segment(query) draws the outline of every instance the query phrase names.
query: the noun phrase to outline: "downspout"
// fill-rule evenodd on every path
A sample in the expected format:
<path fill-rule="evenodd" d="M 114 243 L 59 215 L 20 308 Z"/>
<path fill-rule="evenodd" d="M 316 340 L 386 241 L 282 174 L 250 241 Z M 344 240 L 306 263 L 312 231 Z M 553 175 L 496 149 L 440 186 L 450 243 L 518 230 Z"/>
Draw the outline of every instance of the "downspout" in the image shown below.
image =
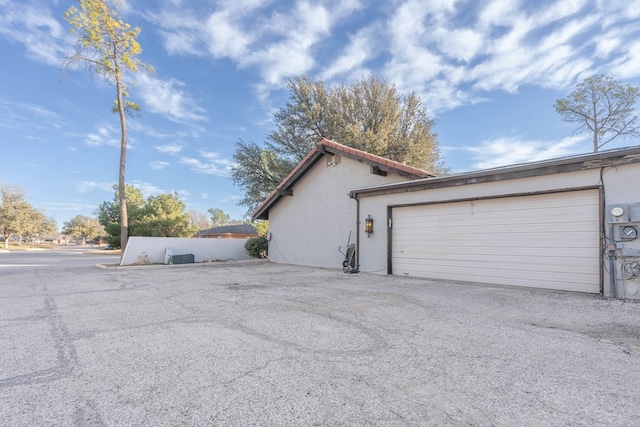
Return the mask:
<path fill-rule="evenodd" d="M 609 279 L 610 283 L 610 299 L 615 299 L 617 296 L 616 288 L 617 288 L 615 267 L 616 269 L 616 255 L 615 257 L 616 244 L 614 238 L 614 227 L 613 223 L 609 223 L 609 230 L 608 228 L 609 236 L 609 240 L 610 244 L 609 247 L 609 264 L 610 262 L 609 271 L 610 275 Z"/>
<path fill-rule="evenodd" d="M 609 252 L 609 284 L 610 291 L 609 299 L 616 299 L 617 295 L 616 265 L 616 243 L 614 237 L 614 224 L 611 222 L 608 223 L 608 238 L 609 244 L 608 248 Z M 602 187 L 602 196 L 603 200 L 602 213 L 602 226 L 604 227 L 605 218 L 606 218 L 605 212 L 606 206 L 606 186 L 604 180 L 604 173 L 606 172 L 606 168 L 602 167 L 600 170 L 600 183 Z"/>
<path fill-rule="evenodd" d="M 356 194 L 350 192 L 350 197 L 356 201 L 356 220 L 355 222 L 356 226 L 355 249 L 355 269 L 354 273 L 359 272 L 359 266 L 360 268 L 359 260 L 359 256 L 360 234 L 360 224 L 359 220 L 360 216 L 360 209 L 359 200 Z"/>

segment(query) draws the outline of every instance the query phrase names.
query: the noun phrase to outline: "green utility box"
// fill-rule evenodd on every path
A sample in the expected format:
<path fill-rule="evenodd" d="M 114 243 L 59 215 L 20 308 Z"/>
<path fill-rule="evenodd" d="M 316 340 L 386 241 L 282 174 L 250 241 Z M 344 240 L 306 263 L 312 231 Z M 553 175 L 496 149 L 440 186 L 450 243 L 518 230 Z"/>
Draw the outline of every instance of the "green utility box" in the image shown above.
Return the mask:
<path fill-rule="evenodd" d="M 170 259 L 170 263 L 173 264 L 181 264 L 194 263 L 194 254 L 181 254 L 177 255 L 172 255 Z"/>

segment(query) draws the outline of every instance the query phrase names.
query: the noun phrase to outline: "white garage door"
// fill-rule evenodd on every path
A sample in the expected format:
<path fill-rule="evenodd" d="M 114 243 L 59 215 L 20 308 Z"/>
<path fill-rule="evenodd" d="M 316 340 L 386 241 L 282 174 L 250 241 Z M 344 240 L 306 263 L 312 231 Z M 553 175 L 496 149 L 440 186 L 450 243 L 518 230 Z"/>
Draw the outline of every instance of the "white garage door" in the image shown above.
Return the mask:
<path fill-rule="evenodd" d="M 391 269 L 393 274 L 442 279 L 598 293 L 600 289 L 599 258 L 599 194 L 596 189 L 559 193 L 393 208 L 391 236 Z"/>

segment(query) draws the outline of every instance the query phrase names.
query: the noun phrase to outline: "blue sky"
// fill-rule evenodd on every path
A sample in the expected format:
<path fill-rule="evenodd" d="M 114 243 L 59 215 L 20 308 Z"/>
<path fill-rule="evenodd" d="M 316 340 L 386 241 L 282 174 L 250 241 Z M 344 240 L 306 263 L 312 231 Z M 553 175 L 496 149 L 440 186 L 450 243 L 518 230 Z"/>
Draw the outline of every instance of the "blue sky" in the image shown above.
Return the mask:
<path fill-rule="evenodd" d="M 239 219 L 246 209 L 236 205 L 242 194 L 229 177 L 235 143 L 240 139 L 261 143 L 273 128 L 272 113 L 287 101 L 286 79 L 304 74 L 334 84 L 353 81 L 371 72 L 390 81 L 404 94 L 416 90 L 438 123 L 435 127 L 445 163 L 458 172 L 590 152 L 589 135 L 574 134 L 553 109 L 554 101 L 565 96 L 584 78 L 600 73 L 640 87 L 640 2 L 624 0 L 484 0 L 391 0 L 379 2 L 351 0 L 279 1 L 128 0 L 121 12 L 126 21 L 141 28 L 142 61 L 155 67 L 155 75 L 136 74 L 130 97 L 142 106 L 142 116 L 128 121 L 129 143 L 126 180 L 147 195 L 176 191 L 189 208 L 203 212 L 214 206 Z M 21 187 L 32 205 L 62 224 L 78 214 L 93 216 L 100 202 L 113 199 L 112 185 L 118 181 L 119 121 L 111 111 L 116 90 L 83 69 L 69 72 L 60 83 L 62 59 L 72 52 L 75 41 L 62 17 L 65 10 L 77 2 L 57 0 L 0 0 L 0 48 L 2 55 L 0 98 L 1 184 Z M 606 148 L 638 145 L 636 140 L 622 140 Z"/>

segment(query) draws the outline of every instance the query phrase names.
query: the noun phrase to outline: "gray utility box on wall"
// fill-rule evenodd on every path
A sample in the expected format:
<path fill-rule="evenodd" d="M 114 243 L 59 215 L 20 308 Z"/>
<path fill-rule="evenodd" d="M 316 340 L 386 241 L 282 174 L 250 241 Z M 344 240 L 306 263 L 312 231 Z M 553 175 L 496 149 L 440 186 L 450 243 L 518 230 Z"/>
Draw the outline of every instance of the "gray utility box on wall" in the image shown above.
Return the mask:
<path fill-rule="evenodd" d="M 629 218 L 630 222 L 640 222 L 640 203 L 633 203 L 629 205 Z"/>
<path fill-rule="evenodd" d="M 194 263 L 194 254 L 181 254 L 177 255 L 172 255 L 170 259 L 170 263 L 173 264 L 181 264 Z"/>

